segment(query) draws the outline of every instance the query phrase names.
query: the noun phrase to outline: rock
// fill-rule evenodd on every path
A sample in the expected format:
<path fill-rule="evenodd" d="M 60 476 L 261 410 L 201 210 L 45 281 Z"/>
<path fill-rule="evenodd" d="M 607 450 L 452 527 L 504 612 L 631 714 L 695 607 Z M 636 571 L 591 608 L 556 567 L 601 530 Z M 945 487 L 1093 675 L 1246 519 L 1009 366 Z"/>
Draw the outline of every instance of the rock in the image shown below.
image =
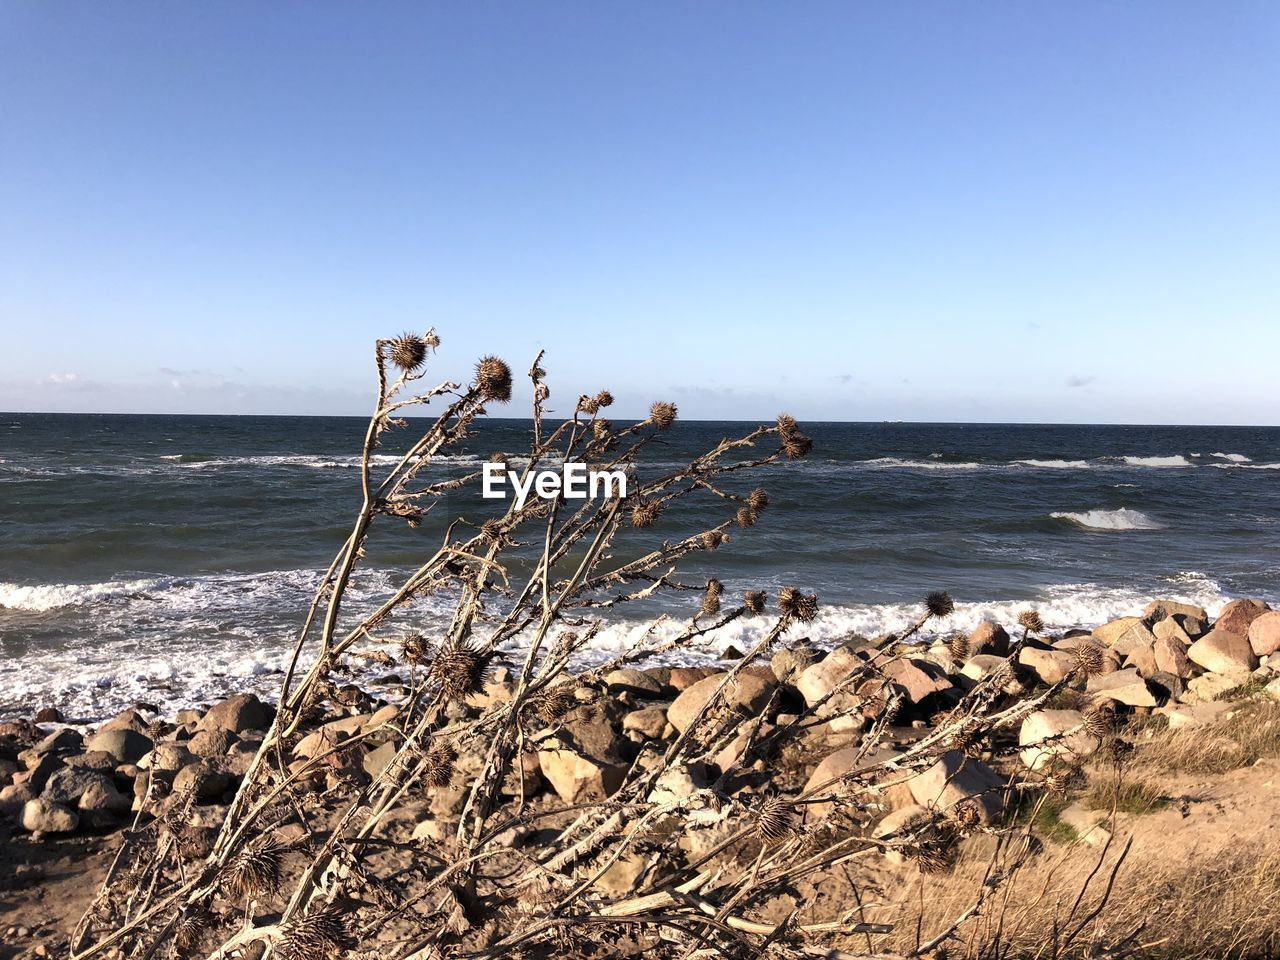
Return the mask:
<path fill-rule="evenodd" d="M 1191 679 L 1187 684 L 1187 698 L 1193 702 L 1204 702 L 1213 701 L 1239 687 L 1241 682 L 1237 677 L 1216 673 L 1206 673 Z"/>
<path fill-rule="evenodd" d="M 634 852 L 629 852 L 624 854 L 611 864 L 593 884 L 593 888 L 608 897 L 613 898 L 623 897 L 634 889 L 647 868 L 648 858 Z"/>
<path fill-rule="evenodd" d="M 722 671 L 708 667 L 671 667 L 668 683 L 675 691 L 680 692 L 705 678 Z"/>
<path fill-rule="evenodd" d="M 804 669 L 794 680 L 794 684 L 808 706 L 812 706 L 828 695 L 855 670 L 865 666 L 865 661 L 860 657 L 842 648 L 837 648 L 827 655 L 823 660 Z"/>
<path fill-rule="evenodd" d="M 1028 716 L 1022 723 L 1019 734 L 1020 756 L 1029 769 L 1037 771 L 1050 764 L 1054 758 L 1062 756 L 1071 759 L 1081 759 L 1090 755 L 1098 749 L 1100 742 L 1098 738 L 1081 729 L 1084 718 L 1084 714 L 1076 710 L 1042 710 Z"/>
<path fill-rule="evenodd" d="M 1175 618 L 1171 617 L 1156 622 L 1151 630 L 1157 639 L 1172 639 L 1180 643 L 1184 648 L 1189 646 L 1193 641 L 1190 635 Z"/>
<path fill-rule="evenodd" d="M 385 769 L 398 752 L 395 742 L 387 741 L 364 755 L 361 762 L 362 768 L 372 779 L 376 779 Z"/>
<path fill-rule="evenodd" d="M 899 658 L 890 661 L 883 666 L 883 672 L 912 704 L 919 704 L 932 695 L 951 689 L 952 685 L 938 666 L 927 661 L 907 658 Z"/>
<path fill-rule="evenodd" d="M 191 709 L 183 709 L 178 711 L 175 716 L 175 722 L 180 726 L 193 726 L 197 724 L 203 715 L 202 711 Z"/>
<path fill-rule="evenodd" d="M 34 717 L 34 722 L 38 724 L 59 723 L 64 722 L 64 718 L 61 712 L 55 707 L 49 706 L 37 711 Z"/>
<path fill-rule="evenodd" d="M 1005 664 L 1006 658 L 989 654 L 979 654 L 969 657 L 961 671 L 962 675 L 975 681 L 979 681 L 1001 669 Z"/>
<path fill-rule="evenodd" d="M 1111 833 L 1098 823 L 1104 817 L 1099 811 L 1087 809 L 1083 804 L 1075 803 L 1062 810 L 1057 817 L 1060 821 L 1075 831 L 1078 839 L 1092 846 L 1104 846 L 1111 839 Z"/>
<path fill-rule="evenodd" d="M 722 652 L 719 659 L 722 661 L 735 661 L 743 659 L 745 655 L 743 651 L 733 644 L 729 644 Z"/>
<path fill-rule="evenodd" d="M 60 803 L 42 798 L 35 798 L 27 802 L 22 808 L 21 823 L 23 829 L 33 833 L 66 833 L 74 831 L 79 825 L 79 816 L 77 812 Z"/>
<path fill-rule="evenodd" d="M 1155 664 L 1158 671 L 1172 674 L 1184 680 L 1191 676 L 1192 668 L 1192 663 L 1186 652 L 1187 648 L 1179 639 L 1166 633 L 1156 639 L 1153 650 Z M 1163 623 L 1172 621 L 1160 621 Z"/>
<path fill-rule="evenodd" d="M 663 687 L 658 681 L 639 670 L 631 669 L 618 669 L 610 672 L 603 677 L 610 695 L 616 696 L 623 693 L 629 693 L 634 696 L 646 699 L 657 699 L 663 696 Z"/>
<path fill-rule="evenodd" d="M 40 753 L 66 753 L 80 750 L 83 745 L 83 736 L 77 731 L 70 728 L 64 728 L 50 734 L 35 745 L 33 749 Z"/>
<path fill-rule="evenodd" d="M 65 766 L 63 759 L 55 754 L 41 754 L 36 757 L 34 765 L 28 766 L 25 781 L 32 790 L 38 793 L 43 790 L 51 777 Z"/>
<path fill-rule="evenodd" d="M 1214 629 L 1221 629 L 1244 637 L 1248 637 L 1248 630 L 1254 620 L 1271 608 L 1264 601 L 1253 599 L 1239 599 L 1228 602 L 1222 609 L 1214 625 Z"/>
<path fill-rule="evenodd" d="M 666 708 L 655 706 L 630 711 L 623 719 L 622 728 L 625 733 L 637 733 L 642 739 L 651 740 L 660 740 L 667 724 L 667 713 Z"/>
<path fill-rule="evenodd" d="M 1192 645 L 1187 652 L 1189 659 L 1209 672 L 1240 678 L 1238 682 L 1243 682 L 1258 664 L 1258 660 L 1245 636 L 1216 627 Z"/>
<path fill-rule="evenodd" d="M 1153 645 L 1149 646 L 1139 646 L 1133 649 L 1126 657 L 1123 665 L 1136 669 L 1141 676 L 1145 678 L 1150 677 L 1161 670 L 1157 664 Z"/>
<path fill-rule="evenodd" d="M 757 717 L 769 702 L 776 685 L 756 675 L 743 672 L 727 682 L 721 702 L 729 708 L 749 717 Z M 668 710 L 667 719 L 681 734 L 691 724 L 699 712 L 725 681 L 726 674 L 718 674 L 704 678 L 686 689 L 673 701 Z"/>
<path fill-rule="evenodd" d="M 219 799 L 232 784 L 232 777 L 223 769 L 206 760 L 202 760 L 187 766 L 178 772 L 173 781 L 173 794 L 180 795 L 193 790 L 197 800 L 206 802 Z"/>
<path fill-rule="evenodd" d="M 1181 701 L 1184 695 L 1185 687 L 1185 679 L 1171 672 L 1158 671 L 1145 678 L 1148 688 L 1159 701 Z"/>
<path fill-rule="evenodd" d="M 92 751 L 66 758 L 66 765 L 95 770 L 102 772 L 110 772 L 120 766 L 117 760 L 110 754 L 103 751 Z"/>
<path fill-rule="evenodd" d="M 131 808 L 131 800 L 120 793 L 114 784 L 105 778 L 92 784 L 80 795 L 77 806 L 82 813 L 95 814 L 116 814 L 128 812 Z"/>
<path fill-rule="evenodd" d="M 199 730 L 187 741 L 186 746 L 191 755 L 206 758 L 220 758 L 226 755 L 233 743 L 237 741 L 238 737 L 229 731 L 220 729 Z"/>
<path fill-rule="evenodd" d="M 699 791 L 707 788 L 711 780 L 705 764 L 696 762 L 675 763 L 660 774 L 650 791 L 648 801 L 655 804 L 667 804 L 678 803 L 689 798 Z"/>
<path fill-rule="evenodd" d="M 1122 657 L 1127 657 L 1140 650 L 1149 650 L 1153 647 L 1156 637 L 1143 622 L 1139 621 L 1133 624 L 1110 644 L 1111 648 Z"/>
<path fill-rule="evenodd" d="M 626 764 L 583 755 L 570 750 L 544 749 L 539 751 L 538 758 L 541 771 L 556 793 L 564 802 L 572 804 L 606 798 L 618 790 L 624 781 L 628 768 Z"/>
<path fill-rule="evenodd" d="M 1274 700 L 1280 700 L 1280 677 L 1267 684 L 1264 690 L 1267 696 Z M 3 800 L 3 793 L 0 793 L 0 800 Z"/>
<path fill-rule="evenodd" d="M 1005 629 L 998 623 L 991 621 L 983 621 L 971 632 L 968 638 L 968 656 L 986 654 L 1004 657 L 1009 654 L 1009 636 Z"/>
<path fill-rule="evenodd" d="M 1099 642 L 1108 647 L 1130 630 L 1133 626 L 1142 624 L 1141 618 L 1135 617 L 1123 617 L 1098 627 L 1093 631 L 1093 635 Z"/>
<path fill-rule="evenodd" d="M 919 804 L 911 803 L 891 812 L 878 822 L 872 830 L 872 836 L 878 840 L 901 834 L 911 834 L 914 828 L 926 828 L 932 819 L 929 810 Z M 906 862 L 906 858 L 900 850 L 890 847 L 884 851 L 885 858 L 889 863 L 900 865 Z"/>
<path fill-rule="evenodd" d="M 1280 650 L 1280 611 L 1268 611 L 1253 619 L 1248 629 L 1248 640 L 1255 655 L 1259 657 L 1265 657 Z"/>
<path fill-rule="evenodd" d="M 64 767 L 50 778 L 42 794 L 43 799 L 74 806 L 91 787 L 105 785 L 114 788 L 114 784 L 109 776 L 98 771 L 82 768 Z"/>
<path fill-rule="evenodd" d="M 1206 621 L 1209 617 L 1203 607 L 1170 600 L 1153 600 L 1144 608 L 1143 617 L 1146 621 L 1152 624 L 1176 617 L 1188 617 L 1202 621 Z"/>
<path fill-rule="evenodd" d="M 1018 662 L 1034 673 L 1041 683 L 1052 685 L 1066 678 L 1075 667 L 1075 655 L 1070 651 L 1057 649 L 1045 650 L 1025 646 L 1019 653 Z"/>
<path fill-rule="evenodd" d="M 870 750 L 854 745 L 838 749 L 826 755 L 816 766 L 805 784 L 804 792 L 815 790 L 857 769 L 888 760 L 901 754 L 901 750 L 881 745 Z M 829 802 L 805 804 L 806 819 L 819 822 L 832 812 L 833 804 Z"/>
<path fill-rule="evenodd" d="M 294 756 L 310 759 L 328 751 L 357 733 L 361 733 L 373 715 L 362 714 L 337 719 L 326 723 L 304 736 L 293 748 Z"/>
<path fill-rule="evenodd" d="M 789 647 L 778 651 L 773 657 L 770 665 L 775 677 L 779 683 L 793 683 L 804 670 L 816 663 L 820 662 L 823 656 L 820 651 L 806 643 L 796 643 Z"/>
<path fill-rule="evenodd" d="M 1232 704 L 1225 702 L 1205 702 L 1190 704 L 1170 704 L 1154 711 L 1167 717 L 1170 730 L 1187 729 L 1213 725 L 1221 721 L 1232 708 Z"/>
<path fill-rule="evenodd" d="M 1086 684 L 1086 692 L 1100 694 L 1124 704 L 1136 707 L 1154 707 L 1158 705 L 1158 701 L 1136 669 L 1130 668 L 1109 673 L 1096 675 L 1089 678 Z"/>
<path fill-rule="evenodd" d="M 916 803 L 927 808 L 945 811 L 964 801 L 972 801 L 981 821 L 991 825 L 1000 815 L 1004 806 L 1005 781 L 989 767 L 980 761 L 966 756 L 960 751 L 949 751 L 928 769 L 906 782 Z"/>
<path fill-rule="evenodd" d="M 147 722 L 135 709 L 127 709 L 98 727 L 97 733 L 118 730 L 128 730 L 145 735 L 149 727 Z"/>
<path fill-rule="evenodd" d="M 11 784 L 0 789 L 0 813 L 11 815 L 18 813 L 26 803 L 35 798 L 36 794 L 27 783 Z"/>
<path fill-rule="evenodd" d="M 201 719 L 197 725 L 198 730 L 221 730 L 237 733 L 247 730 L 265 729 L 272 719 L 272 712 L 255 695 L 246 693 L 232 696 L 214 705 Z"/>
<path fill-rule="evenodd" d="M 101 751 L 108 753 L 121 763 L 135 763 L 153 749 L 152 740 L 140 733 L 125 726 L 97 732 L 87 740 L 85 745 L 88 750 Z"/>
<path fill-rule="evenodd" d="M 148 769 L 160 772 L 175 772 L 195 762 L 197 758 L 184 744 L 176 742 L 163 742 L 156 745 L 151 752 L 139 760 L 138 765 L 141 769 Z"/>

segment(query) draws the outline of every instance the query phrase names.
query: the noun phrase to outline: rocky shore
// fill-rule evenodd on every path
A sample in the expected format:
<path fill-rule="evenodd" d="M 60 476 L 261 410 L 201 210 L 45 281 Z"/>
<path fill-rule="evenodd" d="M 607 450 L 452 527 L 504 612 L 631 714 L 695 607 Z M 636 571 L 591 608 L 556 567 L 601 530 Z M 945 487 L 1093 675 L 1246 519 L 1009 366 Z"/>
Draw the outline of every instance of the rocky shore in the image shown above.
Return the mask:
<path fill-rule="evenodd" d="M 791 637 L 766 662 L 744 667 L 723 696 L 743 720 L 743 732 L 695 764 L 663 775 L 659 788 L 677 799 L 708 787 L 764 795 L 775 789 L 804 792 L 839 777 L 872 750 L 883 757 L 927 735 L 966 692 L 985 680 L 1013 703 L 1060 684 L 1056 695 L 1017 724 L 1013 764 L 990 749 L 955 749 L 883 792 L 868 820 L 867 836 L 893 839 L 912 823 L 940 812 L 963 810 L 975 837 L 1028 816 L 1019 783 L 1053 773 L 1068 759 L 1073 769 L 1109 770 L 1129 744 L 1140 753 L 1187 729 L 1217 731 L 1243 710 L 1259 710 L 1251 725 L 1269 722 L 1269 703 L 1280 700 L 1280 614 L 1259 600 L 1231 601 L 1213 619 L 1202 608 L 1164 600 L 1094 629 L 1059 632 L 1030 615 L 1017 625 L 990 623 L 931 645 L 906 643 L 882 669 L 888 680 L 843 687 L 841 682 L 893 639 L 854 637 L 828 651 Z M 211 843 L 273 720 L 274 709 L 251 694 L 240 694 L 201 709 L 162 718 L 142 703 L 97 726 L 69 724 L 54 705 L 0 725 L 0 956 L 64 956 L 72 929 L 112 861 L 121 833 L 136 828 L 182 797 L 197 804 L 186 833 L 192 844 Z M 514 764 L 501 795 L 550 810 L 605 799 L 615 792 L 645 747 L 670 743 L 685 731 L 723 684 L 724 667 L 619 669 L 573 689 L 574 704 Z M 330 788 L 376 777 L 396 751 L 377 734 L 395 719 L 406 689 L 391 683 L 374 688 L 343 687 L 313 715 L 285 759 L 320 797 Z M 1141 834 L 1143 813 L 1113 796 L 1110 811 L 1089 803 L 1089 784 L 1068 785 L 1048 818 L 1038 806 L 1027 827 L 1047 847 L 1103 844 L 1117 833 Z M 451 836 L 466 801 L 468 771 L 481 760 L 463 755 L 451 782 L 434 787 L 398 827 L 406 841 Z M 883 844 L 879 880 L 889 892 L 933 871 L 918 847 Z M 461 719 L 509 699 L 514 685 L 509 669 L 497 668 L 478 694 L 452 707 Z M 626 892 L 647 867 L 641 856 L 623 856 L 593 881 L 605 892 Z M 746 747 L 799 724 L 804 730 L 785 749 L 741 765 Z M 1150 788 L 1153 815 L 1175 803 L 1177 771 L 1162 768 L 1165 782 Z M 679 842 L 691 860 L 715 851 L 718 836 L 692 831 Z M 831 881 L 815 881 L 812 897 L 845 900 L 853 894 Z M 821 822 L 831 804 L 813 801 L 803 809 L 805 822 Z M 1268 759 L 1255 747 L 1237 769 L 1258 766 Z M 327 760 L 313 771 L 307 765 L 322 754 Z"/>

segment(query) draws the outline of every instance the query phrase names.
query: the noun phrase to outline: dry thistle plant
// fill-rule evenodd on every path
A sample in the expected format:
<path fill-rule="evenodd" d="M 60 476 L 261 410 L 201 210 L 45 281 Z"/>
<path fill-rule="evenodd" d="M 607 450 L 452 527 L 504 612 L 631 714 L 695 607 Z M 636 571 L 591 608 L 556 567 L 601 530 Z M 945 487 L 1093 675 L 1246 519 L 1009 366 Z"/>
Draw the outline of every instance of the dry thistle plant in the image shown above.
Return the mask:
<path fill-rule="evenodd" d="M 784 638 L 819 615 L 819 597 L 796 586 L 746 592 L 735 602 L 717 578 L 681 579 L 682 561 L 720 548 L 732 528 L 749 529 L 768 511 L 764 489 L 736 492 L 736 477 L 807 454 L 813 445 L 789 414 L 723 441 L 678 468 L 650 475 L 643 464 L 657 437 L 678 424 L 676 405 L 658 401 L 641 422 L 619 427 L 599 415 L 614 402 L 607 390 L 579 397 L 567 419 L 551 418 L 541 353 L 528 370 L 533 395 L 529 450 L 495 457 L 523 479 L 542 467 L 575 461 L 626 472 L 631 481 L 626 499 L 534 499 L 491 516 L 455 509 L 482 480 L 479 468 L 456 477 L 434 469 L 514 387 L 511 370 L 496 356 L 482 358 L 468 382 L 421 383 L 440 338 L 430 331 L 378 341 L 374 356 L 378 390 L 362 447 L 359 507 L 347 538 L 321 578 L 288 663 L 274 720 L 207 850 L 192 854 L 165 826 L 173 800 L 149 794 L 102 889 L 73 936 L 72 960 L 101 956 L 223 958 L 258 946 L 281 958 L 361 956 L 400 960 L 601 955 L 621 935 L 656 956 L 854 955 L 831 946 L 890 933 L 892 924 L 868 924 L 849 913 L 817 921 L 803 902 L 785 919 L 763 920 L 762 906 L 897 845 L 929 870 L 947 869 L 955 842 L 984 825 L 976 806 L 960 808 L 901 838 L 873 839 L 867 829 L 879 795 L 933 765 L 958 743 L 999 745 L 1058 688 L 1013 703 L 995 674 L 962 695 L 943 723 L 890 759 L 875 758 L 873 748 L 902 703 L 888 670 L 908 637 L 955 606 L 943 591 L 928 594 L 921 619 L 902 636 L 872 652 L 826 695 L 776 727 L 777 694 L 757 717 L 740 713 L 733 694 Z M 745 617 L 763 617 L 758 637 L 674 738 L 647 743 L 614 768 L 605 794 L 573 802 L 533 804 L 524 796 L 522 766 L 542 749 L 588 757 L 581 741 L 608 721 L 607 673 L 703 644 L 714 631 Z M 853 695 L 866 759 L 824 784 L 761 787 L 752 770 L 832 715 L 821 711 Z M 419 527 L 434 514 L 446 521 L 440 542 L 368 613 L 353 615 L 343 603 L 374 535 L 395 524 Z M 410 674 L 402 700 L 356 728 L 324 726 L 353 710 L 337 681 L 354 661 L 399 662 Z M 640 604 L 660 594 L 689 600 L 687 619 L 658 615 L 634 643 L 587 671 L 570 673 L 616 608 Z M 405 415 L 429 406 L 440 411 L 412 432 L 389 470 L 378 473 L 374 453 L 413 423 Z M 448 603 L 447 626 L 424 630 L 420 604 L 428 598 Z M 678 531 L 668 519 L 677 500 L 693 504 L 702 522 Z M 422 832 L 406 829 L 449 795 L 457 805 Z M 505 657 L 513 664 L 501 698 L 489 696 L 493 669 Z M 618 865 L 640 865 L 623 886 L 602 882 Z M 961 928 L 963 916 L 932 940 L 931 950 Z M 823 819 L 806 813 L 819 802 L 832 808 Z M 987 877 L 984 898 L 999 884 Z"/>

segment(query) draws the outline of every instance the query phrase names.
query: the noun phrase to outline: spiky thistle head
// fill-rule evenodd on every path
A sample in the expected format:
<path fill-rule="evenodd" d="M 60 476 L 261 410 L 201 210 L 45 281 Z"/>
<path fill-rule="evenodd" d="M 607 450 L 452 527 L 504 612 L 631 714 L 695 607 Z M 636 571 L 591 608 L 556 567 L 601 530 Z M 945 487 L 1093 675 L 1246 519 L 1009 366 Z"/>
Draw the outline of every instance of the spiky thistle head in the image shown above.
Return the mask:
<path fill-rule="evenodd" d="M 340 913 L 331 905 L 314 911 L 306 916 L 295 919 L 286 924 L 274 949 L 274 955 L 282 960 L 327 960 L 340 954 L 350 944 L 346 922 Z"/>
<path fill-rule="evenodd" d="M 464 645 L 458 645 L 441 651 L 432 663 L 430 677 L 438 683 L 446 700 L 460 701 L 483 690 L 488 674 L 490 656 L 471 649 Z"/>
<path fill-rule="evenodd" d="M 785 586 L 778 592 L 778 607 L 783 614 L 804 622 L 812 621 L 816 617 L 818 609 L 818 600 L 816 594 L 804 594 L 795 586 Z"/>
<path fill-rule="evenodd" d="M 1128 762 L 1135 750 L 1134 744 L 1128 740 L 1115 736 L 1111 736 L 1106 739 L 1101 746 L 1100 752 L 1104 759 L 1111 761 L 1115 766 L 1121 766 Z"/>
<path fill-rule="evenodd" d="M 766 595 L 764 591 L 752 590 L 747 590 L 743 596 L 743 605 L 746 612 L 752 615 L 758 615 L 763 612 L 766 602 Z"/>
<path fill-rule="evenodd" d="M 783 840 L 790 836 L 794 829 L 794 824 L 789 804 L 784 798 L 776 796 L 766 799 L 757 812 L 755 818 L 754 826 L 757 833 L 765 843 L 775 843 Z"/>
<path fill-rule="evenodd" d="M 1032 610 L 1027 610 L 1019 614 L 1018 622 L 1027 632 L 1039 634 L 1044 632 L 1045 624 L 1039 612 Z"/>
<path fill-rule="evenodd" d="M 1105 740 L 1113 731 L 1115 723 L 1114 712 L 1093 707 L 1086 712 L 1082 721 L 1082 727 L 1085 732 L 1101 740 Z"/>
<path fill-rule="evenodd" d="M 449 786 L 453 779 L 458 757 L 457 749 L 452 742 L 442 737 L 433 737 L 423 759 L 422 774 L 423 780 L 429 787 L 442 788 Z"/>
<path fill-rule="evenodd" d="M 631 525 L 635 528 L 646 528 L 652 526 L 662 512 L 662 506 L 659 501 L 650 499 L 639 499 L 631 506 L 630 517 Z"/>
<path fill-rule="evenodd" d="M 662 401 L 655 401 L 651 406 L 649 420 L 662 431 L 668 429 L 675 423 L 677 416 L 677 406 L 673 403 Z"/>
<path fill-rule="evenodd" d="M 222 879 L 226 889 L 237 900 L 257 899 L 277 892 L 280 886 L 284 854 L 284 846 L 270 835 L 256 838 L 248 844 L 228 862 Z"/>
<path fill-rule="evenodd" d="M 914 858 L 919 868 L 922 873 L 938 873 L 946 871 L 950 864 L 950 856 L 948 848 L 944 845 L 934 840 L 920 845 L 915 852 Z"/>
<path fill-rule="evenodd" d="M 407 332 L 390 342 L 390 359 L 394 365 L 406 373 L 413 373 L 425 362 L 429 348 L 438 345 L 438 340 L 433 333 L 423 336 L 413 333 Z"/>
<path fill-rule="evenodd" d="M 747 504 L 751 510 L 757 513 L 763 512 L 769 505 L 770 500 L 767 492 L 762 488 L 756 488 L 750 492 L 747 498 Z"/>
<path fill-rule="evenodd" d="M 402 642 L 402 656 L 404 660 L 412 664 L 419 664 L 428 660 L 430 655 L 430 643 L 425 636 L 419 633 L 414 633 L 406 637 Z"/>
<path fill-rule="evenodd" d="M 948 812 L 950 816 L 960 828 L 970 829 L 979 825 L 981 821 L 981 813 L 977 801 L 971 798 L 967 798 L 951 806 Z"/>
<path fill-rule="evenodd" d="M 578 707 L 580 702 L 570 684 L 562 683 L 550 687 L 542 692 L 535 700 L 533 705 L 535 714 L 541 722 L 548 725 L 553 724 Z"/>
<path fill-rule="evenodd" d="M 501 544 L 506 540 L 503 522 L 497 518 L 490 518 L 483 523 L 480 529 L 480 534 L 483 541 L 488 544 L 493 545 Z"/>
<path fill-rule="evenodd" d="M 932 591 L 925 597 L 924 606 L 929 617 L 943 618 L 949 616 L 954 610 L 954 602 L 947 591 Z"/>
<path fill-rule="evenodd" d="M 1104 649 L 1100 644 L 1093 641 L 1087 641 L 1077 646 L 1075 652 L 1075 670 L 1087 677 L 1094 676 L 1103 673 L 1105 660 Z"/>
<path fill-rule="evenodd" d="M 598 408 L 606 408 L 612 405 L 614 401 L 614 397 L 609 390 L 603 389 L 594 397 L 594 401 Z"/>
<path fill-rule="evenodd" d="M 793 435 L 799 432 L 798 424 L 795 418 L 791 415 L 787 413 L 782 413 L 777 418 L 776 424 L 779 435 L 785 439 L 789 435 Z"/>
<path fill-rule="evenodd" d="M 970 654 L 971 648 L 971 644 L 968 636 L 962 633 L 957 633 L 952 636 L 948 642 L 948 650 L 953 660 L 959 663 L 967 660 Z"/>
<path fill-rule="evenodd" d="M 593 415 L 598 412 L 599 406 L 595 397 L 584 394 L 579 397 L 578 404 L 578 410 L 589 415 Z"/>
<path fill-rule="evenodd" d="M 785 457 L 790 460 L 796 460 L 805 457 L 812 449 L 812 440 L 804 434 L 796 433 L 782 438 L 781 449 Z"/>
<path fill-rule="evenodd" d="M 475 388 L 486 401 L 506 402 L 510 400 L 512 387 L 512 376 L 509 366 L 499 358 L 492 356 L 486 356 L 480 360 L 476 367 Z"/>
<path fill-rule="evenodd" d="M 719 613 L 721 608 L 721 597 L 723 590 L 723 585 L 719 580 L 712 578 L 707 581 L 703 593 L 701 608 L 703 615 L 712 616 Z"/>
<path fill-rule="evenodd" d="M 725 539 L 725 535 L 719 530 L 712 530 L 704 531 L 700 536 L 703 549 L 710 551 L 717 549 Z"/>
<path fill-rule="evenodd" d="M 210 927 L 212 918 L 208 910 L 203 905 L 194 905 L 183 910 L 174 931 L 174 944 L 179 951 L 186 951 L 197 945 L 205 931 Z"/>
<path fill-rule="evenodd" d="M 735 521 L 740 528 L 748 528 L 754 525 L 757 519 L 756 512 L 749 506 L 743 506 L 736 511 Z"/>

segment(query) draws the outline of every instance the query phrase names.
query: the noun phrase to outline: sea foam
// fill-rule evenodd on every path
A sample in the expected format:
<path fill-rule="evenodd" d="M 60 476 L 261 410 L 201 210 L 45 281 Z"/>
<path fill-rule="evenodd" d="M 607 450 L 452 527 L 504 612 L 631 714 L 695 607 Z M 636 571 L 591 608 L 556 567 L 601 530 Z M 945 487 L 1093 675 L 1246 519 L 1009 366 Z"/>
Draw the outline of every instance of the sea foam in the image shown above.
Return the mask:
<path fill-rule="evenodd" d="M 1051 518 L 1064 520 L 1081 527 L 1092 530 L 1120 531 L 1125 530 L 1160 530 L 1164 526 L 1141 512 L 1123 507 L 1112 510 L 1097 509 L 1081 512 L 1055 512 L 1050 514 Z"/>

